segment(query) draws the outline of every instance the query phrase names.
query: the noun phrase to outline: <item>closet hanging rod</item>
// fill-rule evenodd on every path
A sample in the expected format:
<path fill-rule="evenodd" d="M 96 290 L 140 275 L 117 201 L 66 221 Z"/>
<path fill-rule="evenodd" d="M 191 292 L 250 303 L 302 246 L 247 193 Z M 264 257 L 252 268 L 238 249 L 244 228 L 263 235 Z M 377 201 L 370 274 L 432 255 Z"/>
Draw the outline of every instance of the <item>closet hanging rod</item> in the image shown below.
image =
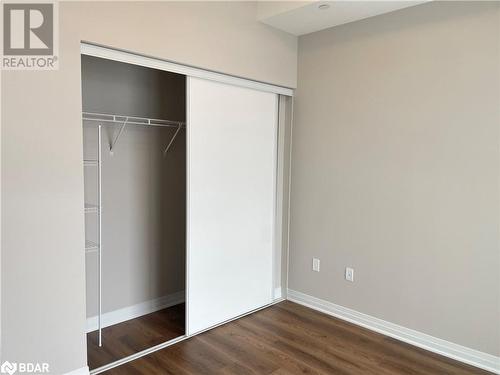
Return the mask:
<path fill-rule="evenodd" d="M 126 125 L 158 126 L 180 128 L 178 127 L 185 128 L 185 122 L 150 118 L 146 118 L 134 116 L 128 116 L 112 114 L 107 114 L 88 112 L 82 112 L 82 119 L 85 121 L 95 121 L 104 124 L 126 123 Z"/>

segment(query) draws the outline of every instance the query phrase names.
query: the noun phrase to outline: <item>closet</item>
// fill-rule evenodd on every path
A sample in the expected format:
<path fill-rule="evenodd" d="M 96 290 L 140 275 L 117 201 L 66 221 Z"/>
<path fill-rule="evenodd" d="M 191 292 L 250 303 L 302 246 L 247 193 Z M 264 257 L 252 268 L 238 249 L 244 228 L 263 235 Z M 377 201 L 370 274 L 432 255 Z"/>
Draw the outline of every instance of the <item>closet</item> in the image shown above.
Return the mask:
<path fill-rule="evenodd" d="M 82 93 L 83 161 L 85 192 L 87 355 L 91 372 L 96 373 L 199 333 L 280 300 L 286 280 L 286 268 L 287 159 L 291 106 L 291 90 L 98 46 L 82 44 Z"/>
<path fill-rule="evenodd" d="M 87 335 L 89 366 L 91 370 L 184 334 L 185 269 L 186 177 L 185 114 L 185 76 L 89 56 L 82 56 L 82 79 L 86 231 Z"/>

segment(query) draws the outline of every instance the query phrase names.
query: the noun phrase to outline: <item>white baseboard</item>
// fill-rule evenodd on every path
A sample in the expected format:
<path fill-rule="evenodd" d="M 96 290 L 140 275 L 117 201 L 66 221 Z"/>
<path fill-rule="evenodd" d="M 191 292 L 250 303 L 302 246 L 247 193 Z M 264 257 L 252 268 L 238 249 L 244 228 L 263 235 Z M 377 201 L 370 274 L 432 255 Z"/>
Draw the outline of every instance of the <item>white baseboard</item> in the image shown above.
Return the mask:
<path fill-rule="evenodd" d="M 141 303 L 102 314 L 102 326 L 107 327 L 113 325 L 151 313 L 172 306 L 185 302 L 185 291 L 182 291 Z M 87 318 L 87 322 L 86 333 L 98 330 L 98 316 Z"/>
<path fill-rule="evenodd" d="M 89 368 L 88 366 L 84 366 L 84 367 L 74 370 L 64 374 L 65 375 L 89 375 Z"/>
<path fill-rule="evenodd" d="M 413 345 L 479 368 L 500 374 L 500 357 L 495 356 L 443 340 L 417 331 L 394 324 L 356 311 L 309 295 L 294 290 L 288 289 L 287 299 L 300 304 L 352 323 Z"/>

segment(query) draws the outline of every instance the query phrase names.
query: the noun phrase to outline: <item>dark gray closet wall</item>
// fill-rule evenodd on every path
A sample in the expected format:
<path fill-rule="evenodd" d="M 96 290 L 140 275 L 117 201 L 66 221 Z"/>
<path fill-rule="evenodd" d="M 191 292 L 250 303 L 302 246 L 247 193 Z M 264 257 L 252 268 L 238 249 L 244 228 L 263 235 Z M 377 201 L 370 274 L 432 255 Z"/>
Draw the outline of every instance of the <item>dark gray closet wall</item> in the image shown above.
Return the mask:
<path fill-rule="evenodd" d="M 103 126 L 102 155 L 103 160 L 102 223 L 103 234 L 102 249 L 103 272 L 102 297 L 104 313 L 184 291 L 185 287 L 185 235 L 186 163 L 185 130 L 181 130 L 167 155 L 163 158 L 163 151 L 176 130 L 172 128 L 140 126 L 127 126 L 111 155 L 109 145 L 121 126 L 117 124 L 112 126 Z M 92 57 L 82 56 L 82 79 L 83 111 L 134 116 L 181 121 L 185 121 L 185 76 Z M 87 301 L 87 317 L 95 316 L 97 312 L 97 253 L 86 253 Z M 84 122 L 84 159 L 94 159 L 97 151 L 96 123 Z M 93 169 L 85 168 L 85 201 L 91 203 L 96 201 L 96 182 Z M 86 236 L 95 236 L 96 215 L 86 214 Z"/>
<path fill-rule="evenodd" d="M 82 55 L 82 81 L 83 111 L 106 113 L 181 121 L 185 121 L 186 91 L 185 76 L 177 74 L 94 57 Z"/>

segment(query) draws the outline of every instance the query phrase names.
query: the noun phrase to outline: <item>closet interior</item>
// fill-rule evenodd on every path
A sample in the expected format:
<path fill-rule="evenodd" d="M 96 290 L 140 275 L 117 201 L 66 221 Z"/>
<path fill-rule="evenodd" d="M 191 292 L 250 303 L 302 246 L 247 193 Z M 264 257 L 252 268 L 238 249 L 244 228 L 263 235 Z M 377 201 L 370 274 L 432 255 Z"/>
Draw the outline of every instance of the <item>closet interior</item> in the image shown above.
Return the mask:
<path fill-rule="evenodd" d="M 83 145 L 85 196 L 87 353 L 89 368 L 93 370 L 185 334 L 186 246 L 186 76 L 178 74 L 86 55 L 82 55 Z"/>

